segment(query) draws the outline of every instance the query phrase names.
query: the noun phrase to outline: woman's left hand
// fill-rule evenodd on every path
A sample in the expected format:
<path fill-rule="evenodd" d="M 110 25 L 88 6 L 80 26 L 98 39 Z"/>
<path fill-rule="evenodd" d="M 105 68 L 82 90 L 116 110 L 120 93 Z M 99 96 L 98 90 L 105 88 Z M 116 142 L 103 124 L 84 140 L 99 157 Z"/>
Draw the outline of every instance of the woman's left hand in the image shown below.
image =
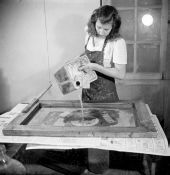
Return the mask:
<path fill-rule="evenodd" d="M 92 71 L 94 70 L 95 72 L 97 65 L 96 63 L 89 63 L 86 65 L 80 66 L 78 70 L 81 71 L 87 72 Z"/>

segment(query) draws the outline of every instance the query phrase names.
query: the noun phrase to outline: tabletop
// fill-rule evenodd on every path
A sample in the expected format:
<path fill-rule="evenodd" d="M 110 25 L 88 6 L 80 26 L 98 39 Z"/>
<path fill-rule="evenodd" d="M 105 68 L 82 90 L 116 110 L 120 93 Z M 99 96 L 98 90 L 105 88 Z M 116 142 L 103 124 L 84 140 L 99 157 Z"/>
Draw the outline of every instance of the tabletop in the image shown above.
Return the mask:
<path fill-rule="evenodd" d="M 24 143 L 28 144 L 26 149 L 69 149 L 90 148 L 94 148 L 106 150 L 112 150 L 128 152 L 141 153 L 151 154 L 155 155 L 170 156 L 170 149 L 168 146 L 168 142 L 164 132 L 156 116 L 152 114 L 148 105 L 146 104 L 147 107 L 152 116 L 152 119 L 156 127 L 158 132 L 157 137 L 149 138 L 115 138 L 109 137 L 105 138 L 99 137 L 57 137 L 23 136 L 4 136 L 2 132 L 3 127 L 6 125 L 21 113 L 21 111 L 28 105 L 26 104 L 21 104 L 23 103 L 17 105 L 10 111 L 1 115 L 0 116 L 0 142 L 3 143 Z"/>

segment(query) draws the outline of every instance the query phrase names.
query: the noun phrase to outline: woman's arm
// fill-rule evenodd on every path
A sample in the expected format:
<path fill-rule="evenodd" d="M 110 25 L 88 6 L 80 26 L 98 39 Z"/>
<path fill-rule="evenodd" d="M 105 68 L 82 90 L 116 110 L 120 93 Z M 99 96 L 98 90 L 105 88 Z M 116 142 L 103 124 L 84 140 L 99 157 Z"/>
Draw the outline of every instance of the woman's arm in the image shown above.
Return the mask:
<path fill-rule="evenodd" d="M 104 66 L 94 63 L 90 63 L 79 68 L 79 70 L 84 70 L 86 72 L 90 70 L 93 70 L 101 73 L 107 76 L 114 78 L 120 79 L 124 79 L 126 72 L 127 56 L 127 52 L 126 43 L 124 39 L 123 38 L 119 39 L 115 42 L 111 42 L 107 44 L 110 44 L 111 48 L 112 55 L 110 56 L 110 48 L 109 50 L 105 50 L 105 55 L 113 58 L 107 60 L 112 60 L 114 64 L 114 67 L 109 67 Z"/>
<path fill-rule="evenodd" d="M 89 72 L 87 71 L 92 70 L 97 71 L 107 76 L 119 79 L 124 79 L 126 72 L 126 64 L 115 64 L 115 67 L 113 68 L 106 68 L 98 64 L 94 63 L 90 63 L 86 65 L 79 68 L 79 70 L 84 70 L 85 72 Z"/>

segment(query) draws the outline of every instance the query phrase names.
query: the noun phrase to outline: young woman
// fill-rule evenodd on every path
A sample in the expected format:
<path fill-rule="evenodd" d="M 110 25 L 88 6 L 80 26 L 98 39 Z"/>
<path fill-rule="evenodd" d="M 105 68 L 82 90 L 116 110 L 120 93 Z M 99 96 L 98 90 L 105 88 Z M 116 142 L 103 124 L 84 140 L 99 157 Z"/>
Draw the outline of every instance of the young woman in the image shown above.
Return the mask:
<path fill-rule="evenodd" d="M 120 36 L 119 31 L 121 24 L 121 19 L 115 7 L 106 5 L 98 8 L 99 9 L 94 10 L 91 16 L 87 26 L 87 33 L 85 41 L 85 53 L 89 58 L 91 63 L 87 65 L 80 67 L 80 71 L 81 70 L 85 71 L 92 70 L 96 71 L 98 77 L 95 81 L 90 84 L 90 89 L 82 89 L 82 98 L 83 102 L 115 102 L 119 100 L 116 89 L 115 82 L 115 78 L 119 79 L 123 79 L 125 75 L 126 71 L 127 57 L 127 53 L 125 40 Z"/>

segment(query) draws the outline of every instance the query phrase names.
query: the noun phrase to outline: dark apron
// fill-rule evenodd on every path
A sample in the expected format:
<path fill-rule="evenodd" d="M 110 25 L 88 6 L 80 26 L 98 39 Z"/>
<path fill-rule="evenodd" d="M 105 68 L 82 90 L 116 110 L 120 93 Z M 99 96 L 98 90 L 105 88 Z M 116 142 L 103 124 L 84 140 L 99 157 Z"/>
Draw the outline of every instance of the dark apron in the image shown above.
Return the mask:
<path fill-rule="evenodd" d="M 98 76 L 97 80 L 93 81 L 90 85 L 90 89 L 83 89 L 82 92 L 82 101 L 85 102 L 96 103 L 105 102 L 103 103 L 115 102 L 119 101 L 119 100 L 116 89 L 115 80 L 115 79 L 105 75 L 99 72 L 96 72 L 97 76 Z M 88 57 L 91 63 L 96 63 L 103 66 L 104 53 L 104 49 L 106 45 L 107 41 L 108 40 L 105 40 L 103 46 L 102 51 L 91 51 L 87 50 L 87 45 L 89 40 L 89 38 L 85 47 L 85 53 Z"/>

